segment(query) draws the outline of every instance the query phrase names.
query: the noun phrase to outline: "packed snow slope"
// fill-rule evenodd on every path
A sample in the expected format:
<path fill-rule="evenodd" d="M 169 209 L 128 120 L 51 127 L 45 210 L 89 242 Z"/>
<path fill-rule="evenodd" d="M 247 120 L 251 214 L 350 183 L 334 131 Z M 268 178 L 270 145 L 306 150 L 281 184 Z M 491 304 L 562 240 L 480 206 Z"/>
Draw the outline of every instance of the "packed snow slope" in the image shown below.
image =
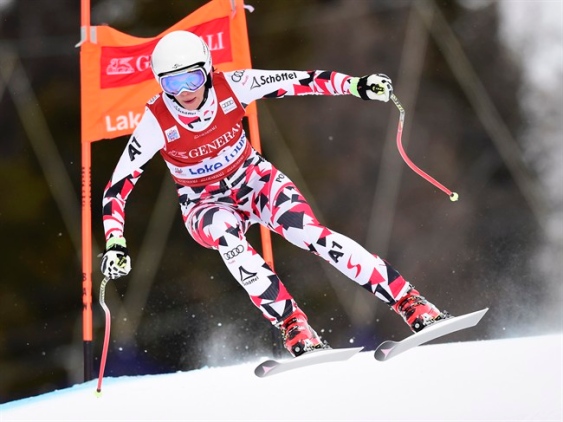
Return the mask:
<path fill-rule="evenodd" d="M 0 405 L 0 421 L 160 421 L 485 421 L 559 421 L 563 420 L 562 361 L 563 334 L 554 334 L 535 337 L 421 346 L 386 362 L 375 361 L 372 352 L 362 352 L 346 362 L 323 364 L 300 369 L 261 379 L 253 374 L 255 362 L 229 367 L 211 368 L 171 374 L 112 378 L 104 379 L 101 397 L 95 395 L 96 381 L 90 382 L 39 396 Z"/>

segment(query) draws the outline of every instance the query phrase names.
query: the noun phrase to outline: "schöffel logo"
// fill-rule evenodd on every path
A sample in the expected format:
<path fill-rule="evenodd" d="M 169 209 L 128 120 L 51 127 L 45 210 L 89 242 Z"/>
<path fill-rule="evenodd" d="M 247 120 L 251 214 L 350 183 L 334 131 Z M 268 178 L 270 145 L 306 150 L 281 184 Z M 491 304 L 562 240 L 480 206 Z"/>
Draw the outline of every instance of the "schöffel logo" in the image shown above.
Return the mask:
<path fill-rule="evenodd" d="M 123 87 L 133 85 L 153 79 L 153 75 L 150 66 L 150 57 L 155 46 L 159 39 L 154 39 L 150 41 L 140 44 L 129 46 L 102 47 L 100 61 L 100 85 L 102 89 Z M 213 63 L 218 64 L 232 61 L 232 52 L 230 40 L 230 22 L 229 17 L 221 17 L 194 27 L 193 32 L 199 35 L 206 43 L 211 51 Z M 192 31 L 191 27 L 188 31 Z"/>
<path fill-rule="evenodd" d="M 297 72 L 283 72 L 281 73 L 274 73 L 267 75 L 260 76 L 260 78 L 254 77 L 252 82 L 251 89 L 259 88 L 264 85 L 272 83 L 278 83 L 284 81 L 290 80 L 297 79 Z"/>
<path fill-rule="evenodd" d="M 258 280 L 257 273 L 253 273 L 248 271 L 241 266 L 239 266 L 240 278 L 240 282 L 243 286 L 247 286 L 253 283 Z"/>

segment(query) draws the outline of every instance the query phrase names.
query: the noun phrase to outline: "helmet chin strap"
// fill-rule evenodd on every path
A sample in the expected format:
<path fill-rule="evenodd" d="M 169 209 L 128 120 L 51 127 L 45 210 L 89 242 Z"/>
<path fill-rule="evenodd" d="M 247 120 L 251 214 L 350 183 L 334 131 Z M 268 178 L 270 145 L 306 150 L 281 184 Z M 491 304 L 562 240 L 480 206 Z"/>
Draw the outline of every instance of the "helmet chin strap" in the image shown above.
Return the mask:
<path fill-rule="evenodd" d="M 198 110 L 205 104 L 208 98 L 209 90 L 210 92 L 210 87 L 207 86 L 207 82 L 206 84 L 204 94 L 202 101 L 200 105 L 197 109 Z"/>
<path fill-rule="evenodd" d="M 198 109 L 199 110 L 205 103 L 207 101 L 209 92 L 213 85 L 212 82 L 212 73 L 214 69 L 212 67 L 212 71 L 207 74 L 207 76 L 205 84 L 205 89 L 203 99 Z"/>
<path fill-rule="evenodd" d="M 215 70 L 215 69 L 213 66 L 211 70 L 206 76 L 205 88 L 209 89 L 211 88 L 213 84 L 212 83 L 213 73 Z"/>

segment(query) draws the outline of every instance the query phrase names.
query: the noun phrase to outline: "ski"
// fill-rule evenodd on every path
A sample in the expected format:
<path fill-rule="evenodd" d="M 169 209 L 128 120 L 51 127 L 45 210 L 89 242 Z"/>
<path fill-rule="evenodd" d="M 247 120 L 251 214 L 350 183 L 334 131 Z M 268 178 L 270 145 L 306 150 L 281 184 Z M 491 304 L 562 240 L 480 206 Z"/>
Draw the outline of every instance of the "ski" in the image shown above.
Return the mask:
<path fill-rule="evenodd" d="M 357 347 L 354 348 L 320 349 L 304 353 L 303 355 L 293 358 L 278 361 L 274 360 L 268 360 L 261 363 L 255 368 L 254 374 L 261 378 L 274 375 L 291 370 L 318 364 L 332 362 L 345 361 L 361 351 L 364 347 Z"/>
<path fill-rule="evenodd" d="M 381 343 L 375 351 L 374 356 L 377 361 L 386 361 L 408 350 L 427 342 L 460 330 L 472 327 L 478 324 L 481 319 L 488 310 L 488 307 L 484 309 L 471 313 L 446 319 L 435 323 L 425 328 L 421 331 L 410 336 L 400 341 L 394 341 L 388 340 Z"/>

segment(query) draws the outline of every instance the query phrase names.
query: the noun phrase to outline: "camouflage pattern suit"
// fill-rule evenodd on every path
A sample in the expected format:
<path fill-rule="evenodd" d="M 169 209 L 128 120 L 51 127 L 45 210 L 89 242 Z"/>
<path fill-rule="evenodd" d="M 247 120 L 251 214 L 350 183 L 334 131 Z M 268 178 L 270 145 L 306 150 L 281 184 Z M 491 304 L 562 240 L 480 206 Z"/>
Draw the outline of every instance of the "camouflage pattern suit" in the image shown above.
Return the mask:
<path fill-rule="evenodd" d="M 176 103 L 173 97 L 161 93 L 149 101 L 142 118 L 127 145 L 104 192 L 103 203 L 103 217 L 106 240 L 114 236 L 123 237 L 126 201 L 148 162 L 158 151 L 165 161 L 176 184 L 183 220 L 190 235 L 202 246 L 218 251 L 231 274 L 247 292 L 252 301 L 273 324 L 279 324 L 295 309 L 296 303 L 278 276 L 246 239 L 245 234 L 252 223 L 262 224 L 291 243 L 321 257 L 345 275 L 391 306 L 407 292 L 409 285 L 389 264 L 351 239 L 324 226 L 318 221 L 306 200 L 291 180 L 251 147 L 241 124 L 245 108 L 253 101 L 264 98 L 307 95 L 349 95 L 350 76 L 332 71 L 272 71 L 249 69 L 213 74 L 213 85 L 199 110 L 188 111 Z"/>

